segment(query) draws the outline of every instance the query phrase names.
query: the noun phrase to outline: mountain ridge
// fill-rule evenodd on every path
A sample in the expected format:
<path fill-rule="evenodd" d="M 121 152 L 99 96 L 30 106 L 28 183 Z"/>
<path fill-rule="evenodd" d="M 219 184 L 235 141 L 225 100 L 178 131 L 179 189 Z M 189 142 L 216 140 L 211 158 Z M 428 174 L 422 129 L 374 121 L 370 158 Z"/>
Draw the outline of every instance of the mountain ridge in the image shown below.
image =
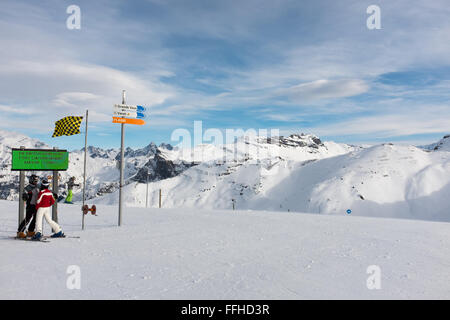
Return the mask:
<path fill-rule="evenodd" d="M 326 214 L 348 214 L 377 216 L 450 221 L 450 159 L 450 153 L 446 150 L 450 139 L 446 136 L 437 143 L 422 147 L 398 145 L 388 143 L 367 147 L 361 147 L 325 141 L 314 135 L 294 134 L 288 136 L 272 137 L 240 137 L 233 144 L 219 145 L 204 144 L 186 150 L 166 144 L 157 145 L 153 143 L 138 149 L 127 148 L 125 152 L 125 203 L 130 206 L 145 206 L 147 198 L 150 206 L 158 206 L 159 189 L 163 191 L 163 207 L 197 207 L 216 209 L 231 209 L 234 205 L 241 209 L 288 211 L 296 211 Z M 88 146 L 87 197 L 89 202 L 101 204 L 116 204 L 119 175 L 118 167 L 119 153 L 117 149 L 106 149 Z M 12 200 L 17 198 L 17 176 L 8 170 L 6 150 L 12 148 L 2 144 L 0 162 L 2 170 L 0 174 L 0 198 Z M 72 175 L 81 183 L 84 149 L 70 152 L 70 163 L 68 172 L 61 172 L 61 180 L 65 181 Z M 29 146 L 44 145 L 35 139 L 26 140 L 26 136 L 18 135 L 17 140 Z M 74 201 L 81 201 L 80 186 L 75 191 Z M 10 144 L 15 141 L 10 135 L 4 141 Z M 146 193 L 148 181 L 150 193 Z"/>

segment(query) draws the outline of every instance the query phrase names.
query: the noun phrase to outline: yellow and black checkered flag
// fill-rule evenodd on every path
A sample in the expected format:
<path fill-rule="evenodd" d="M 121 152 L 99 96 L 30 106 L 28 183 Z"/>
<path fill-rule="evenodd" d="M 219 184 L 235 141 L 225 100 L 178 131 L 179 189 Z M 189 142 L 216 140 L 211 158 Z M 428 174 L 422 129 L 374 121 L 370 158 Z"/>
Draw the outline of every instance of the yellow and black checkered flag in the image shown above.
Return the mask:
<path fill-rule="evenodd" d="M 55 122 L 55 129 L 53 134 L 52 137 L 58 137 L 64 135 L 68 136 L 75 135 L 80 133 L 80 126 L 82 122 L 83 117 L 81 116 L 67 116 Z"/>

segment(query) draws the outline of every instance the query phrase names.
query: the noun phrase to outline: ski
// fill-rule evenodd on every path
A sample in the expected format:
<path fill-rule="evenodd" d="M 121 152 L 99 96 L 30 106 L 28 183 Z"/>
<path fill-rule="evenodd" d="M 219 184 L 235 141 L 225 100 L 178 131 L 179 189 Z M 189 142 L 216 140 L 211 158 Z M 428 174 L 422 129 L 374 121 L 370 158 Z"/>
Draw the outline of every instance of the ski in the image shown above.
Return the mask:
<path fill-rule="evenodd" d="M 23 238 L 13 237 L 13 239 L 18 240 L 27 241 L 42 242 L 50 242 L 50 241 L 44 238 L 44 237 L 39 240 L 34 240 L 30 238 Z"/>
<path fill-rule="evenodd" d="M 80 239 L 80 237 L 78 236 L 66 236 L 66 235 L 62 237 L 54 237 L 54 238 L 50 236 L 44 236 L 41 238 L 46 239 L 51 239 L 66 238 L 76 239 Z"/>

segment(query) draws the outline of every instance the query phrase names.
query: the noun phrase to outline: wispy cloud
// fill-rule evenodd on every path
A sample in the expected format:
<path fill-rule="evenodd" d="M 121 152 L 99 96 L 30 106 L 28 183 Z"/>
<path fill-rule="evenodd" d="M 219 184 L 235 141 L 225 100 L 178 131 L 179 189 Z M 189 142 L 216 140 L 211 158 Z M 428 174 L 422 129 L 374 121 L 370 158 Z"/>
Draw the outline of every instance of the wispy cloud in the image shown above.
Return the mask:
<path fill-rule="evenodd" d="M 20 108 L 16 108 L 8 106 L 0 105 L 0 111 L 4 113 L 15 114 L 28 114 L 29 112 L 29 110 L 24 109 Z"/>
<path fill-rule="evenodd" d="M 311 82 L 304 83 L 291 87 L 287 89 L 278 91 L 278 94 L 287 95 L 299 103 L 306 103 L 317 100 L 326 99 L 340 98 L 353 96 L 361 94 L 367 91 L 369 87 L 366 82 L 359 80 L 328 80 L 322 79 Z"/>
<path fill-rule="evenodd" d="M 429 105 L 414 109 L 414 113 L 402 112 L 398 110 L 390 114 L 377 114 L 369 116 L 358 116 L 348 120 L 326 125 L 313 126 L 310 128 L 319 134 L 328 136 L 371 135 L 378 139 L 398 136 L 402 136 L 426 134 L 439 134 L 448 133 L 450 129 L 450 108 L 446 105 Z"/>

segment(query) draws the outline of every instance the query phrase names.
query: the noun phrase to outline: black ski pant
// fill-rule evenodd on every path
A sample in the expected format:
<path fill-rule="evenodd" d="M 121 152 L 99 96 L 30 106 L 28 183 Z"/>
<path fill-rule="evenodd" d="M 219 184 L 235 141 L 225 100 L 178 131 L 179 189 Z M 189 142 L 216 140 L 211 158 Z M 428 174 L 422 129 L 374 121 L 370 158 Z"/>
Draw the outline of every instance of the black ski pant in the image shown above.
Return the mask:
<path fill-rule="evenodd" d="M 28 231 L 33 232 L 34 232 L 35 228 L 36 218 L 36 214 L 37 210 L 36 209 L 36 205 L 31 204 L 26 206 L 26 216 L 24 220 L 21 223 L 18 229 L 18 232 L 24 232 L 26 228 L 31 219 L 31 222 L 28 228 Z"/>

